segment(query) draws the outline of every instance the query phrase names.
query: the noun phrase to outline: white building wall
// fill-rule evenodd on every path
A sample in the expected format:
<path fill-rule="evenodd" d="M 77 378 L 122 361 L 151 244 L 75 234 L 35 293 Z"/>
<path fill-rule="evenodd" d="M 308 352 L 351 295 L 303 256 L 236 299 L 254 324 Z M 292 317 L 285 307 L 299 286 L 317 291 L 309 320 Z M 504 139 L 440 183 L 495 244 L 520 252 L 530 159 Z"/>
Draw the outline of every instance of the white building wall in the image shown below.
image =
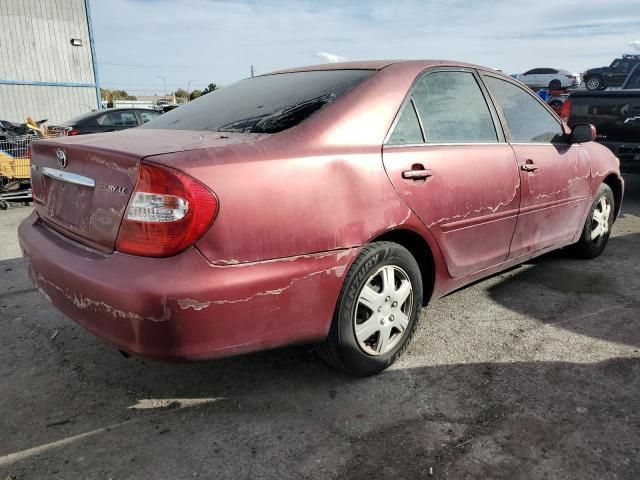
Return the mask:
<path fill-rule="evenodd" d="M 40 118 L 49 118 L 54 124 L 98 107 L 87 16 L 84 0 L 0 0 L 0 119 L 23 122 L 27 115 Z M 83 46 L 72 46 L 71 38 L 81 39 Z"/>

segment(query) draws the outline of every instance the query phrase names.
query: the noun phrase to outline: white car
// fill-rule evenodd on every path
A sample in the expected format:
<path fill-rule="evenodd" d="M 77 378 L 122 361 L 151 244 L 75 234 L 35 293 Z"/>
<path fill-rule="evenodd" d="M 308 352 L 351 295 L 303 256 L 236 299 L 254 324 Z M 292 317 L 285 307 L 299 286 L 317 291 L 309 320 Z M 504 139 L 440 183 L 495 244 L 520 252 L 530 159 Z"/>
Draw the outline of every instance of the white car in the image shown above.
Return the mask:
<path fill-rule="evenodd" d="M 539 88 L 543 88 L 558 89 L 578 86 L 580 81 L 577 75 L 573 74 L 567 70 L 551 68 L 535 68 L 524 73 L 515 75 L 514 77 L 530 87 Z"/>

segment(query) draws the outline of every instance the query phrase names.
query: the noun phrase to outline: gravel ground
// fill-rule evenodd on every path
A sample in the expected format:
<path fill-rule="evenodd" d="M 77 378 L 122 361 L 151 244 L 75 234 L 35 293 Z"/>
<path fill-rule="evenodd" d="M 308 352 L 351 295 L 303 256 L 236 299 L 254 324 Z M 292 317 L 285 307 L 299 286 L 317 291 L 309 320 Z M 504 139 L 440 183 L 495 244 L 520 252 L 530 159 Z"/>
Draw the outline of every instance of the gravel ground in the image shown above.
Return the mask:
<path fill-rule="evenodd" d="M 423 311 L 421 326 L 404 357 L 385 373 L 369 379 L 352 379 L 324 366 L 307 347 L 296 347 L 218 361 L 169 365 L 122 356 L 53 309 L 29 283 L 14 233 L 20 220 L 30 212 L 25 206 L 0 212 L 0 479 L 154 479 L 213 478 L 217 479 L 350 478 L 519 478 L 640 479 L 640 177 L 628 177 L 624 213 L 604 254 L 594 261 L 578 261 L 558 252 L 469 287 L 436 302 Z"/>

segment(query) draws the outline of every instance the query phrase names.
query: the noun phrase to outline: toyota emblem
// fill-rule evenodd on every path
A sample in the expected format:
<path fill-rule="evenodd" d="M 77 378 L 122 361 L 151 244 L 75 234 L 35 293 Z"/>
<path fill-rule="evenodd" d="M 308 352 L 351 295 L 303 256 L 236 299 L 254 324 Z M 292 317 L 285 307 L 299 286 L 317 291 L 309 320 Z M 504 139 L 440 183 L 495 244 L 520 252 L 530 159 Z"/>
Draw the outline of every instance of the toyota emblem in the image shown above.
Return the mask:
<path fill-rule="evenodd" d="M 56 149 L 56 155 L 59 166 L 63 169 L 66 168 L 67 164 L 67 160 L 66 155 L 64 151 L 60 149 Z"/>

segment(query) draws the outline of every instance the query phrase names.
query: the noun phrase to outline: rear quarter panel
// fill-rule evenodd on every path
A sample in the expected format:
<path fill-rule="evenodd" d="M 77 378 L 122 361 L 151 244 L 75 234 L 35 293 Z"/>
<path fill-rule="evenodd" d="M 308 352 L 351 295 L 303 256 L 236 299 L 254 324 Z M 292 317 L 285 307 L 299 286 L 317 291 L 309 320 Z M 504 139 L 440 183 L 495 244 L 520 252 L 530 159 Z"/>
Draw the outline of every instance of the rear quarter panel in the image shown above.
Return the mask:
<path fill-rule="evenodd" d="M 377 72 L 351 91 L 298 126 L 262 139 L 225 147 L 187 151 L 152 157 L 147 159 L 178 168 L 201 180 L 215 192 L 220 202 L 219 214 L 211 228 L 196 245 L 212 263 L 231 264 L 292 256 L 362 245 L 383 232 L 397 228 L 409 220 L 412 212 L 397 194 L 387 177 L 382 161 L 382 143 L 405 95 L 420 69 L 415 64 L 389 67 Z"/>
<path fill-rule="evenodd" d="M 232 264 L 264 260 L 339 249 L 363 244 L 376 235 L 407 221 L 412 212 L 397 195 L 384 172 L 379 148 L 359 149 L 350 153 L 325 151 L 321 153 L 302 152 L 298 155 L 279 155 L 264 145 L 247 145 L 221 151 L 212 150 L 194 151 L 167 155 L 162 162 L 172 163 L 171 156 L 181 163 L 181 169 L 202 181 L 212 189 L 219 199 L 220 205 L 218 216 L 210 229 L 197 244 L 198 249 L 214 264 Z M 195 166 L 204 161 L 208 166 Z"/>

